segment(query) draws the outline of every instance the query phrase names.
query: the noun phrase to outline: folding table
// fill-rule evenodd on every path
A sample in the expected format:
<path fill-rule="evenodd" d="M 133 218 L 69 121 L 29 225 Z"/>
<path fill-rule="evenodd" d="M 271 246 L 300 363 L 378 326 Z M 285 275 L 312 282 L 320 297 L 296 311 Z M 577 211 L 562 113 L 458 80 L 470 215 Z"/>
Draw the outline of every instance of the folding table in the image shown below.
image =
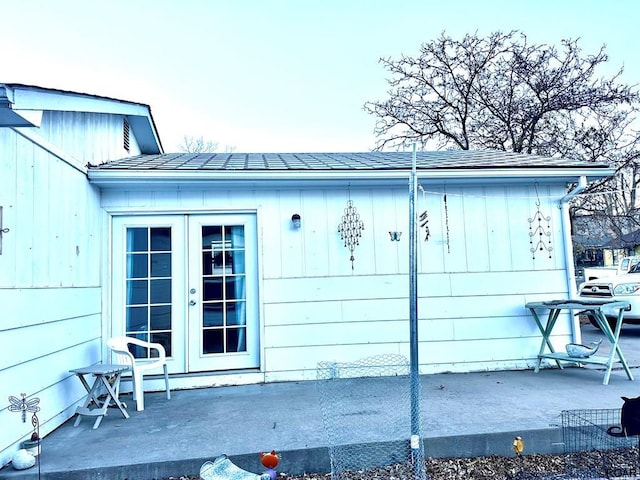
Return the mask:
<path fill-rule="evenodd" d="M 620 363 L 630 380 L 634 379 L 619 344 L 619 336 L 623 321 L 623 312 L 631 306 L 625 301 L 601 300 L 588 300 L 568 299 L 537 302 L 530 302 L 525 305 L 530 311 L 542 335 L 542 340 L 538 356 L 535 372 L 538 373 L 543 358 L 555 360 L 558 367 L 562 369 L 561 361 L 583 364 L 597 364 L 606 366 L 603 383 L 607 385 L 609 381 L 612 367 L 614 363 Z M 602 331 L 606 339 L 611 345 L 611 350 L 608 356 L 572 357 L 566 353 L 556 352 L 551 342 L 550 337 L 559 315 L 562 310 L 581 310 L 577 313 L 591 315 Z M 605 305 L 609 309 L 617 310 L 617 320 L 615 330 L 612 330 L 602 309 Z M 536 310 L 549 310 L 545 326 L 541 321 Z"/>
<path fill-rule="evenodd" d="M 77 407 L 76 412 L 77 416 L 74 427 L 79 425 L 82 415 L 87 416 L 97 416 L 92 429 L 97 429 L 106 413 L 112 401 L 116 405 L 125 418 L 129 418 L 125 405 L 119 401 L 117 393 L 122 373 L 130 369 L 129 365 L 101 364 L 96 364 L 86 367 L 70 370 L 70 372 L 76 374 L 82 383 L 87 392 L 87 395 L 82 405 Z M 102 387 L 106 388 L 106 398 L 103 400 L 99 399 L 102 392 Z M 90 385 L 84 376 L 93 375 L 93 383 Z M 95 408 L 89 408 L 92 403 L 95 403 Z"/>

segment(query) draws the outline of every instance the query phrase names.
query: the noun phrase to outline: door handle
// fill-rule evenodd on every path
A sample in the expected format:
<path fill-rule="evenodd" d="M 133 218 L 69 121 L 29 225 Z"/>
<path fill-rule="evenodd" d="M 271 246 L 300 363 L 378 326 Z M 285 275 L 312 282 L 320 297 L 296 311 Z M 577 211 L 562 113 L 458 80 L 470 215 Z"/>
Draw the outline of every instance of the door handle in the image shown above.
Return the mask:
<path fill-rule="evenodd" d="M 196 301 L 192 299 L 192 300 L 189 301 L 189 305 L 192 306 L 196 305 Z"/>

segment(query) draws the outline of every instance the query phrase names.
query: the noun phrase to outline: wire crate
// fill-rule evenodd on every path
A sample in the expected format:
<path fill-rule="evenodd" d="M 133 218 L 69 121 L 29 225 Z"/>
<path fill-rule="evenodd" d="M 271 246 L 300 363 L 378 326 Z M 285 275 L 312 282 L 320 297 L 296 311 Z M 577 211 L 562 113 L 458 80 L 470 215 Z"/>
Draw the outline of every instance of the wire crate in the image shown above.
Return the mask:
<path fill-rule="evenodd" d="M 580 410 L 567 410 L 562 412 L 562 433 L 566 458 L 567 473 L 572 477 L 581 479 L 602 478 L 636 479 L 640 473 L 640 466 L 638 455 L 639 438 L 635 436 L 627 437 L 617 437 L 607 433 L 607 429 L 612 426 L 620 426 L 621 409 L 584 409 Z"/>

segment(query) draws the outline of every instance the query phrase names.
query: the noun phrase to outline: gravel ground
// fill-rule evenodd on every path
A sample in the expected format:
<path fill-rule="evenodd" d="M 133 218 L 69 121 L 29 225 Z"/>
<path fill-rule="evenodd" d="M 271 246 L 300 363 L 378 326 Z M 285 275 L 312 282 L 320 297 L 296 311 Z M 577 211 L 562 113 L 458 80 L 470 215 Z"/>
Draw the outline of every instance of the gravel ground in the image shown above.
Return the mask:
<path fill-rule="evenodd" d="M 637 479 L 640 472 L 637 448 L 598 452 L 582 452 L 574 454 L 542 455 L 524 455 L 520 457 L 508 457 L 496 456 L 465 458 L 427 458 L 426 463 L 427 478 L 433 480 L 540 480 L 617 478 L 630 479 Z M 394 465 L 386 467 L 354 472 L 346 472 L 341 475 L 341 480 L 413 480 L 412 470 L 406 465 Z M 317 474 L 289 475 L 278 471 L 278 480 L 331 480 L 331 474 Z M 162 480 L 199 480 L 199 475 L 193 476 L 172 477 Z"/>

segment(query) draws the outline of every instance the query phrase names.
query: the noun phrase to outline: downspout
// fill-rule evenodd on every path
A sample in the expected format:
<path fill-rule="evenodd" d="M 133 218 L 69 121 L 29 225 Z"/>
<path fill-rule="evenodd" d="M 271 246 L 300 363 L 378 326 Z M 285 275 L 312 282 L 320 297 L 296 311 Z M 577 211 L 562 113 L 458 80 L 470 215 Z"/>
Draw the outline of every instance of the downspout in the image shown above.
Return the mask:
<path fill-rule="evenodd" d="M 571 234 L 571 226 L 569 210 L 569 204 L 570 200 L 586 189 L 587 183 L 586 176 L 580 176 L 576 187 L 559 200 L 558 206 L 561 210 L 562 227 L 564 247 L 566 280 L 568 296 L 572 299 L 577 297 L 577 289 L 575 277 L 575 271 L 573 253 L 573 248 Z M 577 343 L 581 343 L 581 331 L 579 327 L 579 318 L 574 316 L 573 329 L 573 341 Z"/>

